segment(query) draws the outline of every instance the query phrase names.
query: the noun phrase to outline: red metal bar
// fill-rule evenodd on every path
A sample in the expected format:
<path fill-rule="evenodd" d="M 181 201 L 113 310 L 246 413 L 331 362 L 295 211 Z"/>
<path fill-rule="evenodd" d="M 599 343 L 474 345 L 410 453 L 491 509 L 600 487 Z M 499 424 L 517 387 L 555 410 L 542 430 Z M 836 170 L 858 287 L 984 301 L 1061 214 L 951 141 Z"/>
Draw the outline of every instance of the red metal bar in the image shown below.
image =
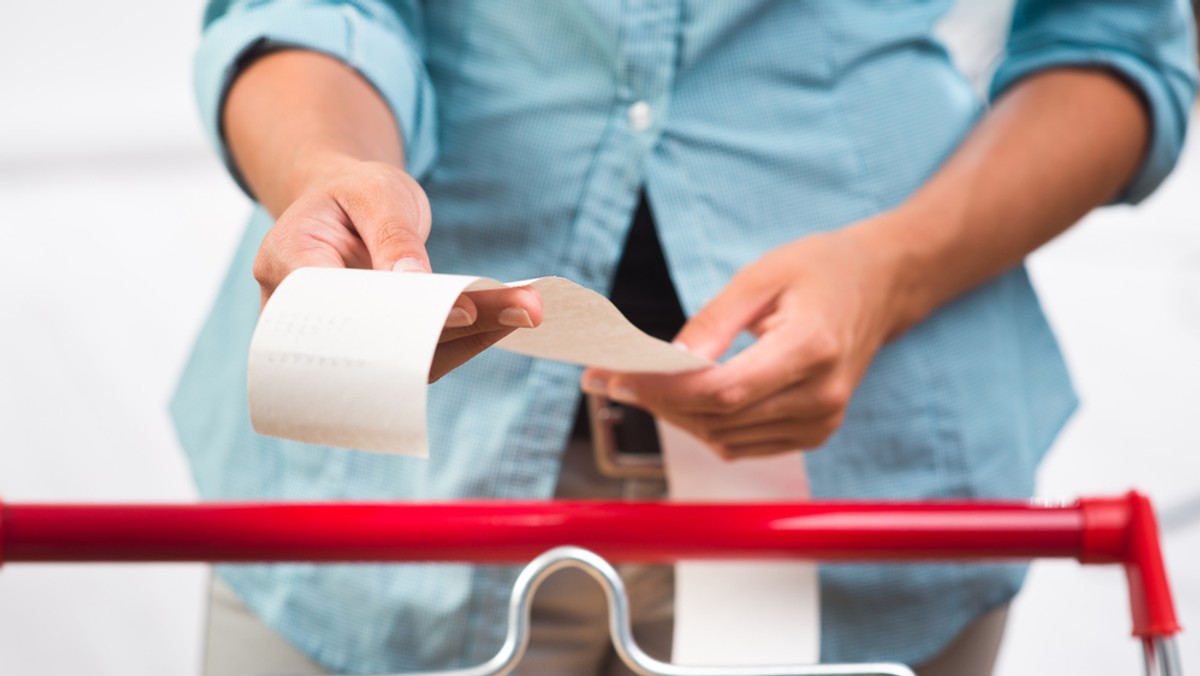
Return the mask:
<path fill-rule="evenodd" d="M 1076 557 L 1081 547 L 1082 514 L 1078 508 L 1038 508 L 1022 503 L 976 504 L 819 503 L 740 505 L 582 502 L 414 504 L 380 503 L 144 505 L 4 505 L 3 550 L 7 562 L 268 561 L 430 561 L 526 562 L 552 546 L 571 544 L 590 549 L 611 561 L 670 561 L 686 558 L 802 558 L 838 560 L 950 559 Z"/>
<path fill-rule="evenodd" d="M 435 561 L 526 562 L 553 546 L 571 544 L 590 549 L 611 561 L 672 561 L 681 559 L 794 558 L 834 561 L 971 560 L 996 559 L 1075 558 L 1085 563 L 1123 563 L 1128 573 L 1135 634 L 1142 637 L 1169 636 L 1179 631 L 1163 562 L 1152 508 L 1146 496 L 1133 492 L 1121 498 L 1090 498 L 1062 507 L 1013 502 L 808 502 L 789 504 L 696 504 L 581 502 L 372 503 L 141 505 L 75 505 L 7 504 L 0 508 L 0 562 L 128 562 Z"/>

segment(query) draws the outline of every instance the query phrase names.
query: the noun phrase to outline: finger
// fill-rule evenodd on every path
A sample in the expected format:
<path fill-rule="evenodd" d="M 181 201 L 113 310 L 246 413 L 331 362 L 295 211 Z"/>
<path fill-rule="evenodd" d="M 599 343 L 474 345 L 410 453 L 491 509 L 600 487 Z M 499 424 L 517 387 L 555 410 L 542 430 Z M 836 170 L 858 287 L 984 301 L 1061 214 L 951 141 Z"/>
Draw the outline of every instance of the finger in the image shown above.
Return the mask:
<path fill-rule="evenodd" d="M 806 449 L 818 446 L 828 439 L 838 427 L 840 417 L 831 415 L 807 420 L 780 420 L 711 432 L 708 438 L 713 444 L 728 447 L 736 447 L 778 442 L 791 444 L 793 448 Z"/>
<path fill-rule="evenodd" d="M 740 389 L 723 387 L 722 379 L 713 374 L 721 367 L 715 367 L 701 371 L 673 374 L 609 372 L 598 370 L 588 370 L 582 375 L 581 386 L 585 392 L 606 396 L 615 401 L 640 406 L 660 415 L 668 413 L 679 414 L 730 413 L 750 402 L 743 401 Z"/>
<path fill-rule="evenodd" d="M 656 412 L 667 410 L 689 413 L 729 414 L 739 411 L 777 393 L 785 388 L 830 371 L 835 364 L 837 352 L 826 347 L 823 342 L 803 337 L 805 333 L 816 334 L 813 330 L 781 324 L 765 334 L 754 344 L 725 364 L 708 369 L 677 374 L 621 373 L 586 372 L 581 384 L 586 391 L 605 395 L 617 401 L 638 405 Z M 821 394 L 839 400 L 848 399 L 848 392 L 838 391 Z"/>
<path fill-rule="evenodd" d="M 675 343 L 700 356 L 714 360 L 724 353 L 739 333 L 753 324 L 767 311 L 774 300 L 775 293 L 761 276 L 747 270 L 734 276 L 726 288 L 688 320 L 675 339 Z"/>
<path fill-rule="evenodd" d="M 817 378 L 796 384 L 762 400 L 755 402 L 736 412 L 728 414 L 697 414 L 697 423 L 716 432 L 779 421 L 812 420 L 840 413 L 845 407 L 845 402 L 840 399 L 835 388 L 827 387 L 827 378 Z"/>
<path fill-rule="evenodd" d="M 730 370 L 725 366 L 718 366 L 706 370 L 679 374 L 613 373 L 604 382 L 603 394 L 616 401 L 637 405 L 655 412 L 670 411 L 693 414 L 732 414 L 754 403 L 772 392 L 754 393 L 735 370 Z M 585 382 L 585 387 L 599 385 L 598 381 Z"/>
<path fill-rule="evenodd" d="M 783 453 L 799 450 L 794 444 L 786 441 L 775 441 L 735 446 L 727 446 L 719 445 L 710 447 L 718 456 L 728 461 L 734 461 Z"/>
<path fill-rule="evenodd" d="M 253 274 L 260 287 L 264 306 L 277 287 L 292 271 L 304 267 L 344 267 L 345 263 L 342 256 L 336 248 L 317 238 L 295 236 L 290 234 L 285 223 L 281 221 L 265 237 L 257 252 L 253 265 Z"/>
<path fill-rule="evenodd" d="M 580 379 L 580 387 L 583 392 L 594 395 L 601 396 L 607 396 L 608 392 L 608 382 L 616 373 L 596 367 L 586 367 L 582 373 Z"/>
<path fill-rule="evenodd" d="M 435 382 L 449 372 L 465 363 L 517 329 L 505 328 L 500 330 L 473 333 L 465 335 L 457 339 L 441 343 L 436 350 L 429 376 L 429 383 Z"/>
<path fill-rule="evenodd" d="M 452 328 L 448 323 L 439 340 L 443 342 L 455 340 L 470 335 L 506 329 L 523 328 L 533 328 L 541 324 L 543 317 L 543 311 L 540 294 L 531 286 L 518 287 L 469 292 L 459 297 L 472 303 L 474 310 L 474 320 L 468 324 Z"/>
<path fill-rule="evenodd" d="M 633 404 L 652 411 L 657 415 L 722 413 L 742 404 L 729 390 L 722 390 L 721 379 L 713 374 L 721 368 L 716 367 L 681 373 L 635 373 L 611 371 L 589 366 L 581 375 L 580 386 L 584 392 L 609 398 L 622 403 Z"/>
<path fill-rule="evenodd" d="M 446 330 L 454 329 L 458 329 L 470 326 L 475 323 L 478 315 L 478 311 L 475 304 L 469 296 L 465 294 L 461 294 L 455 302 L 448 314 L 444 327 L 443 338 Z"/>
<path fill-rule="evenodd" d="M 363 178 L 352 186 L 334 192 L 334 198 L 354 226 L 369 251 L 372 269 L 408 272 L 429 272 L 431 268 L 425 246 L 431 225 L 431 212 L 427 197 L 416 181 L 402 173 L 380 167 L 379 173 Z"/>
<path fill-rule="evenodd" d="M 843 379 L 824 378 L 833 372 L 840 356 L 840 350 L 833 340 L 811 325 L 802 325 L 798 322 L 788 322 L 767 332 L 756 342 L 721 366 L 721 375 L 729 381 L 723 386 L 738 389 L 740 397 L 748 402 L 758 402 L 791 386 L 808 381 L 823 379 L 821 396 L 843 403 L 850 398 L 850 389 Z"/>
<path fill-rule="evenodd" d="M 708 370 L 675 375 L 615 374 L 608 382 L 609 390 L 617 400 L 640 404 L 649 407 L 675 407 L 682 411 L 727 414 L 740 411 L 789 387 L 830 373 L 836 365 L 838 352 L 826 339 L 817 338 L 814 330 L 798 326 L 782 325 L 764 334 L 759 340 L 724 364 Z M 820 396 L 838 402 L 849 400 L 850 388 L 840 379 L 826 381 Z"/>

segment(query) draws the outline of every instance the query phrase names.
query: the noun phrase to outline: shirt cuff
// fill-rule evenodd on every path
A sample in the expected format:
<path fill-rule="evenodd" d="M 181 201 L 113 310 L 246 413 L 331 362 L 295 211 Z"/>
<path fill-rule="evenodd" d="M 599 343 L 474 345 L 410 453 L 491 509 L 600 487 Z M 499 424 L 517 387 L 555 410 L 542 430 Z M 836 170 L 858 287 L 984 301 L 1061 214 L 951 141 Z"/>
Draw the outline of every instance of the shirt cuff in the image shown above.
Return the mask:
<path fill-rule="evenodd" d="M 433 90 L 421 60 L 419 46 L 398 24 L 367 17 L 352 5 L 333 6 L 286 0 L 277 3 L 232 9 L 206 29 L 195 60 L 195 88 L 200 114 L 208 136 L 239 183 L 245 188 L 228 151 L 221 126 L 221 110 L 230 86 L 248 59 L 264 46 L 301 48 L 323 53 L 338 59 L 359 73 L 382 95 L 391 109 L 404 140 L 406 171 L 418 179 L 429 170 L 436 158 L 436 114 Z"/>
<path fill-rule="evenodd" d="M 1138 172 L 1112 202 L 1134 204 L 1151 194 L 1172 170 L 1182 150 L 1187 121 L 1188 108 L 1162 71 L 1151 66 L 1139 57 L 1124 52 L 1095 47 L 1065 46 L 1038 49 L 1036 54 L 1011 55 L 997 69 L 990 88 L 990 97 L 993 101 L 1008 88 L 1023 78 L 1042 70 L 1059 67 L 1084 67 L 1110 70 L 1139 92 L 1150 116 L 1151 132 L 1149 144 Z M 1191 91 L 1192 85 L 1187 74 L 1180 74 L 1182 87 Z"/>

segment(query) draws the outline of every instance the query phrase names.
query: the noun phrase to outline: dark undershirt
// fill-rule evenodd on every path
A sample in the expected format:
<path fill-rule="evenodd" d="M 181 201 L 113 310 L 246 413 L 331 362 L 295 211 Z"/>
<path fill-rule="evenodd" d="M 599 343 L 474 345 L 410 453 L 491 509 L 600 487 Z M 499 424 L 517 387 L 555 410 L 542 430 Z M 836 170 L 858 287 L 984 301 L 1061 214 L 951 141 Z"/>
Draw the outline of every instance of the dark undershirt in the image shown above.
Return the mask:
<path fill-rule="evenodd" d="M 643 195 L 640 200 L 623 249 L 609 297 L 615 305 L 636 327 L 654 337 L 671 341 L 682 327 L 686 319 L 671 278 L 648 203 Z"/>
<path fill-rule="evenodd" d="M 643 192 L 640 198 L 623 250 L 609 295 L 610 300 L 637 328 L 654 337 L 669 341 L 673 339 L 685 323 L 686 319 L 669 272 L 649 205 Z M 624 450 L 635 450 L 655 441 L 653 418 L 635 409 L 626 413 L 627 436 L 635 437 L 633 447 Z M 585 406 L 581 403 L 578 409 L 572 436 L 585 439 L 591 435 Z"/>

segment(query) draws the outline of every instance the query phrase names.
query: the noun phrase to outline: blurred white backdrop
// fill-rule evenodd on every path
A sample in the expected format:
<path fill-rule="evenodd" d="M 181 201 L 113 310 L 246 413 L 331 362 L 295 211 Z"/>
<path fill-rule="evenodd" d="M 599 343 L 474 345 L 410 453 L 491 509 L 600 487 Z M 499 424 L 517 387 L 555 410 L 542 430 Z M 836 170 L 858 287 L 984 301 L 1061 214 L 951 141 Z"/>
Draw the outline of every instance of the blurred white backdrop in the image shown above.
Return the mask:
<path fill-rule="evenodd" d="M 249 208 L 202 140 L 191 97 L 190 61 L 197 39 L 202 1 L 111 0 L 105 3 L 11 3 L 0 26 L 0 312 L 0 497 L 13 501 L 186 501 L 196 495 L 166 415 L 166 401 Z M 1141 207 L 1106 209 L 1033 257 L 1034 277 L 1069 358 L 1084 404 L 1042 469 L 1039 494 L 1051 498 L 1120 492 L 1134 485 L 1152 494 L 1161 510 L 1169 564 L 1185 625 L 1200 620 L 1200 431 L 1194 422 L 1200 397 L 1200 227 L 1200 144 L 1192 142 L 1180 168 L 1163 189 Z M 202 566 L 10 566 L 0 571 L 0 674 L 197 674 L 206 572 Z M 1070 563 L 1038 563 L 1011 617 L 999 672 L 1003 676 L 1033 673 L 1135 674 L 1139 668 L 1138 644 L 1129 637 L 1123 577 L 1116 569 L 1084 569 Z M 994 58 L 1009 8 L 1003 0 L 960 6 L 944 33 L 969 72 L 983 75 Z M 1200 640 L 1186 632 L 1182 638 L 1184 664 L 1200 665 Z"/>

